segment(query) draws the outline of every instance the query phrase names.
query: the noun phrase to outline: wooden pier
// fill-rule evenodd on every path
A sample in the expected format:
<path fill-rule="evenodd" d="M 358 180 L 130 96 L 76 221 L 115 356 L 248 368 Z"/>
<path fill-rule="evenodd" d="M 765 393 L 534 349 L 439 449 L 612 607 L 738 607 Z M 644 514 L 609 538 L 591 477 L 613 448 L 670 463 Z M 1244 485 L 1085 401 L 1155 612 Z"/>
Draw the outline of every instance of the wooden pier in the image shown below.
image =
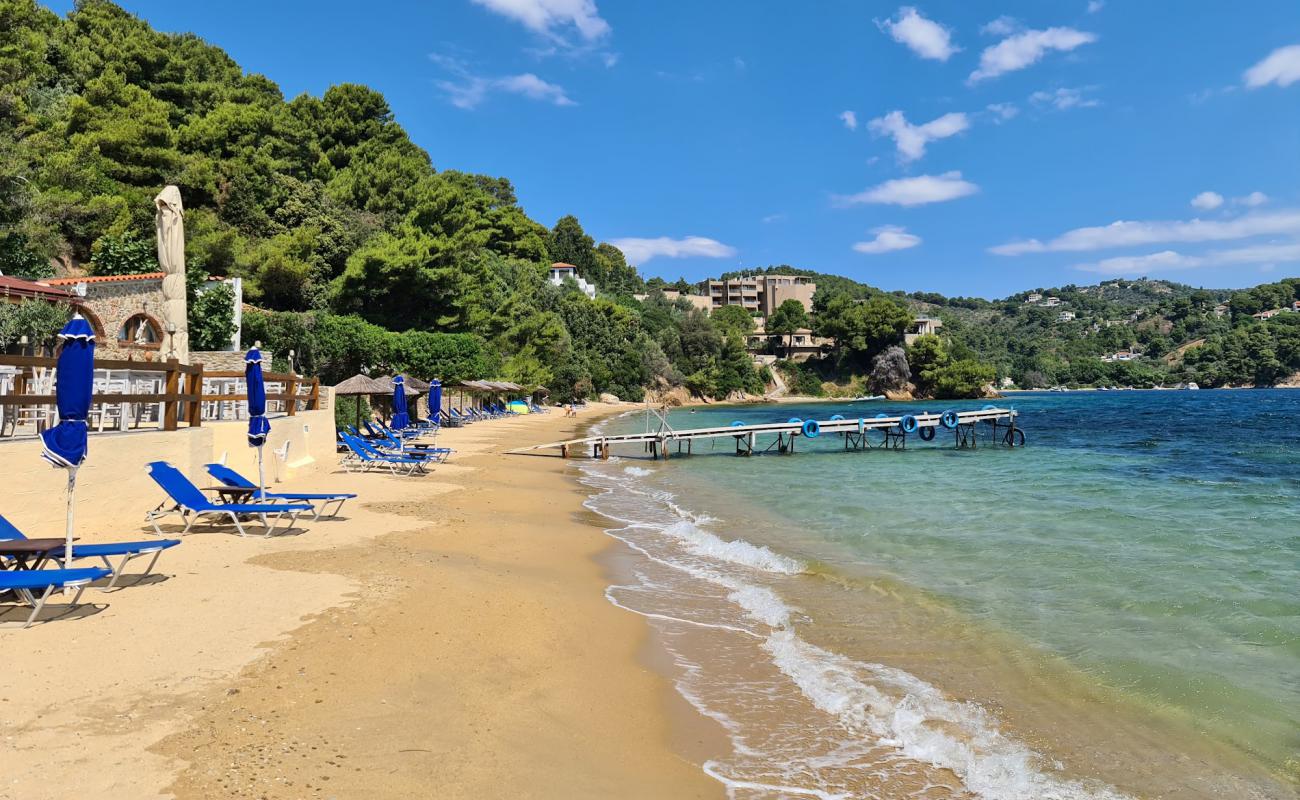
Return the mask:
<path fill-rule="evenodd" d="M 510 454 L 555 449 L 565 459 L 590 452 L 593 458 L 608 459 L 615 445 L 638 445 L 644 454 L 656 459 L 691 454 L 694 441 L 733 439 L 737 456 L 750 456 L 763 453 L 791 454 L 795 452 L 797 440 L 833 436 L 842 437 L 844 450 L 904 449 L 910 436 L 924 442 L 934 441 L 942 434 L 950 435 L 955 448 L 972 450 L 978 446 L 981 427 L 989 433 L 984 443 L 998 446 L 1017 447 L 1025 445 L 1024 432 L 1015 424 L 1018 413 L 1013 409 L 988 406 L 978 411 L 956 411 L 847 418 L 838 414 L 825 421 L 792 418 L 785 422 L 746 424 L 739 422 L 723 427 L 674 430 L 668 425 L 666 416 L 655 412 L 662 425 L 658 430 L 635 433 L 593 436 L 513 449 Z"/>

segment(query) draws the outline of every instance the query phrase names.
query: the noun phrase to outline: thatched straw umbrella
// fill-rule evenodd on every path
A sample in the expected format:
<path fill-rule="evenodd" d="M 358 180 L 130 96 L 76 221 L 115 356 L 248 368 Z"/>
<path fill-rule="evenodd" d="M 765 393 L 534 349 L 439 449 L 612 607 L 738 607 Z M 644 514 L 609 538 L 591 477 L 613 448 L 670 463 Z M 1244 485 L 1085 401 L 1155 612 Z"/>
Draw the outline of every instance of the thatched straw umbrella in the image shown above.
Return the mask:
<path fill-rule="evenodd" d="M 381 395 L 389 393 L 391 382 L 387 383 L 364 375 L 358 374 L 334 386 L 334 393 L 336 397 L 343 396 L 352 396 L 357 397 L 364 396 Z M 360 426 L 360 405 L 357 401 L 356 410 L 356 425 Z"/>

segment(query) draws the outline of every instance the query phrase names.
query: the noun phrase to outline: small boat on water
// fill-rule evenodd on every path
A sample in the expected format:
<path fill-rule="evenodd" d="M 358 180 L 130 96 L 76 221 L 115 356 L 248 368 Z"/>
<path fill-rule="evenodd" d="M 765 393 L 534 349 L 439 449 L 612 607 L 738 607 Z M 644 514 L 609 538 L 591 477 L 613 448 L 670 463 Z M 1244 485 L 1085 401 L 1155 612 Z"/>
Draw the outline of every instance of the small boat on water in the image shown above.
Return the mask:
<path fill-rule="evenodd" d="M 878 401 L 886 399 L 885 395 L 874 395 L 870 396 L 862 396 L 853 398 L 848 402 L 857 402 Z"/>
<path fill-rule="evenodd" d="M 1185 387 L 1188 390 L 1198 390 L 1200 389 L 1199 385 L 1195 382 L 1188 382 Z"/>

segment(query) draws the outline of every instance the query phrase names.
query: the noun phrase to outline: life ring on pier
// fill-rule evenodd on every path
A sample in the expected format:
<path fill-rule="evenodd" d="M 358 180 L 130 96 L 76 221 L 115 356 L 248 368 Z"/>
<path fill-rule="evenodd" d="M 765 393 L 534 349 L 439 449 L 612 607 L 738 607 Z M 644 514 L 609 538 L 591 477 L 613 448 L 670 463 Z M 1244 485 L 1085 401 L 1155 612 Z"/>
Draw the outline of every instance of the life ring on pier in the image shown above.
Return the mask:
<path fill-rule="evenodd" d="M 936 428 L 932 426 L 920 428 L 918 435 L 924 441 L 930 441 L 934 439 L 936 434 Z"/>
<path fill-rule="evenodd" d="M 1010 447 L 1023 447 L 1025 444 L 1025 436 L 1023 430 L 1016 428 L 1008 431 L 1004 438 L 1004 443 Z"/>
<path fill-rule="evenodd" d="M 796 417 L 792 417 L 788 420 L 788 424 L 803 424 L 803 419 Z"/>
<path fill-rule="evenodd" d="M 820 427 L 816 420 L 809 420 L 803 423 L 802 430 L 803 435 L 808 438 L 816 438 L 820 432 Z"/>
<path fill-rule="evenodd" d="M 960 419 L 957 411 L 953 410 L 948 410 L 943 412 L 940 418 L 940 422 L 946 429 L 953 430 L 958 426 Z"/>
<path fill-rule="evenodd" d="M 844 419 L 843 415 L 835 414 L 830 417 L 830 421 L 840 421 Z"/>
<path fill-rule="evenodd" d="M 996 410 L 998 406 L 990 404 L 982 406 L 982 411 Z"/>
<path fill-rule="evenodd" d="M 899 428 L 905 433 L 912 433 L 918 430 L 919 424 L 915 417 L 909 414 L 902 417 L 899 422 Z"/>
<path fill-rule="evenodd" d="M 741 427 L 745 424 L 742 421 L 736 420 L 729 424 L 732 427 Z"/>
<path fill-rule="evenodd" d="M 882 412 L 875 415 L 875 419 L 880 419 L 887 418 L 887 414 Z"/>

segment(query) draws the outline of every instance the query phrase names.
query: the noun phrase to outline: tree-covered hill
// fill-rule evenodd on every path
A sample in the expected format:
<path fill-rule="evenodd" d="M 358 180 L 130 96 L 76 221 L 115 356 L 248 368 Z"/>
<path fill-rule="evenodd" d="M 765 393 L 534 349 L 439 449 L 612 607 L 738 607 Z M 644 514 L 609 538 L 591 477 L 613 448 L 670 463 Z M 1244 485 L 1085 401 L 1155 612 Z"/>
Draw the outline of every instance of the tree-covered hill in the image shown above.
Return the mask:
<path fill-rule="evenodd" d="M 357 371 L 407 370 L 448 379 L 494 377 L 550 386 L 557 398 L 606 392 L 639 399 L 646 387 L 684 386 L 710 398 L 763 390 L 763 375 L 745 352 L 746 327 L 727 314 L 712 319 L 686 302 L 665 300 L 662 280 L 643 281 L 615 246 L 594 241 L 573 215 L 549 226 L 528 217 L 508 179 L 436 168 L 457 154 L 428 154 L 409 139 L 380 92 L 348 83 L 290 100 L 265 76 L 245 73 L 224 51 L 191 34 L 161 34 L 107 0 L 83 0 L 64 18 L 29 0 L 0 0 L 0 271 L 12 276 L 153 271 L 153 196 L 167 183 L 179 185 L 186 203 L 187 260 L 193 275 L 242 276 L 253 311 L 243 316 L 249 334 L 282 355 L 293 348 L 301 366 L 332 382 Z M 809 275 L 819 285 L 811 320 L 793 307 L 769 322 L 769 333 L 792 332 L 806 324 L 835 341 L 801 376 L 800 386 L 857 378 L 884 387 L 913 386 L 923 392 L 971 394 L 991 379 L 1009 376 L 1019 385 L 1163 383 L 1194 379 L 1206 385 L 1270 384 L 1300 369 L 1300 314 L 1253 315 L 1295 303 L 1299 281 L 1289 280 L 1241 292 L 1206 291 L 1163 281 L 1120 281 L 1037 290 L 1061 304 L 1030 303 L 1028 291 L 999 301 L 886 292 L 850 279 L 782 265 L 756 271 Z M 546 280 L 551 261 L 569 262 L 600 291 L 596 298 Z M 943 341 L 925 338 L 903 351 L 903 333 L 915 313 L 941 317 Z M 6 315 L 31 328 L 45 318 L 8 309 Z M 1105 363 L 1101 356 L 1138 349 L 1137 360 Z"/>
<path fill-rule="evenodd" d="M 689 377 L 708 395 L 762 390 L 762 381 L 737 338 L 724 336 L 702 313 L 657 297 L 646 308 L 630 298 L 645 285 L 617 248 L 594 242 L 571 215 L 549 228 L 526 215 L 507 179 L 435 169 L 436 159 L 412 142 L 379 92 L 349 83 L 288 100 L 265 76 L 245 73 L 224 51 L 191 34 L 162 34 L 106 0 L 81 0 L 65 19 L 29 0 L 0 0 L 0 271 L 35 278 L 61 272 L 111 273 L 152 270 L 153 196 L 167 183 L 179 185 L 186 204 L 187 259 L 191 272 L 246 277 L 247 299 L 265 312 L 246 315 L 246 326 L 279 354 L 295 349 L 302 365 L 333 381 L 359 369 L 412 369 L 449 378 L 502 376 L 522 383 L 550 385 L 558 397 L 606 391 L 637 399 L 645 386 L 679 384 Z M 545 281 L 550 261 L 568 261 L 602 290 L 597 300 Z"/>

